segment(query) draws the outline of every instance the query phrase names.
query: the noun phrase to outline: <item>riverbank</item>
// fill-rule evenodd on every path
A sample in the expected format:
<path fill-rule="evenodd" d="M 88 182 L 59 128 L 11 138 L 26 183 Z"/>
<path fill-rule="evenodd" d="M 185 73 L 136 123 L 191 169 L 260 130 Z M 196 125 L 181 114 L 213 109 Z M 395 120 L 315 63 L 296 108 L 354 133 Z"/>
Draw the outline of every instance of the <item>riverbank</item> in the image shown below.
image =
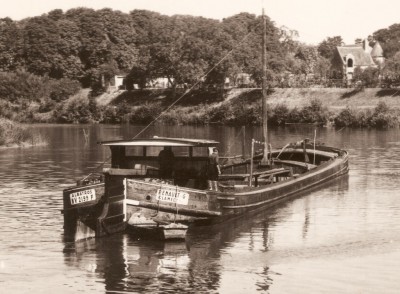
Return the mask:
<path fill-rule="evenodd" d="M 370 88 L 361 89 L 345 88 L 273 88 L 268 93 L 268 104 L 273 107 L 277 105 L 285 104 L 289 109 L 303 107 L 308 104 L 313 100 L 317 99 L 331 111 L 340 110 L 350 107 L 356 109 L 374 109 L 381 101 L 391 108 L 400 108 L 400 89 L 392 89 Z M 207 92 L 203 91 L 195 91 L 186 95 L 177 103 L 177 107 L 190 105 L 194 106 L 206 103 L 213 106 L 219 106 L 239 99 L 251 103 L 256 102 L 261 99 L 261 89 L 257 88 L 233 88 L 222 91 L 212 90 Z M 145 103 L 157 103 L 174 100 L 169 89 L 145 89 L 147 90 L 125 91 L 120 91 L 113 93 L 106 93 L 96 98 L 97 103 L 102 106 L 107 105 L 112 105 L 117 106 L 122 103 L 128 104 L 132 106 L 139 106 Z M 177 91 L 175 99 L 179 98 L 184 92 Z"/>
<path fill-rule="evenodd" d="M 41 145 L 47 145 L 44 139 L 39 135 L 32 134 L 32 132 L 16 123 L 6 119 L 0 118 L 0 148 L 26 147 Z"/>
<path fill-rule="evenodd" d="M 286 104 L 290 108 L 296 107 L 301 108 L 312 100 L 316 99 L 320 100 L 322 104 L 332 111 L 339 111 L 347 108 L 351 108 L 359 110 L 373 109 L 380 103 L 385 103 L 388 107 L 393 108 L 400 109 L 400 89 L 392 89 L 370 88 L 361 89 L 343 88 L 290 88 L 286 89 L 274 89 L 268 100 L 271 105 Z"/>
<path fill-rule="evenodd" d="M 66 99 L 44 107 L 42 102 L 18 103 L 6 103 L 0 116 L 22 123 L 101 123 L 114 124 L 127 123 L 142 125 L 154 122 L 169 125 L 202 125 L 209 124 L 232 125 L 260 125 L 262 121 L 261 89 L 241 88 L 242 89 L 197 89 L 187 93 L 185 89 L 152 89 L 109 92 L 94 98 L 88 89 L 82 89 L 75 94 Z M 281 125 L 289 123 L 312 123 L 326 125 L 357 127 L 397 127 L 400 123 L 400 89 L 357 89 L 335 88 L 275 88 L 268 91 L 268 120 L 270 125 Z"/>
<path fill-rule="evenodd" d="M 169 124 L 214 124 L 237 125 L 260 125 L 262 121 L 261 96 L 261 89 L 233 89 L 225 90 L 193 91 L 187 94 L 178 91 L 174 96 L 171 90 L 150 89 L 118 93 L 113 98 L 112 94 L 107 94 L 97 98 L 97 103 L 102 111 L 105 122 L 130 122 L 136 124 L 150 123 L 156 119 L 158 123 Z M 377 127 L 382 128 L 399 126 L 400 118 L 400 111 L 399 102 L 400 90 L 394 89 L 356 89 L 334 88 L 279 88 L 268 90 L 268 120 L 271 125 L 280 125 L 288 123 L 313 123 L 325 125 L 329 124 L 341 127 L 345 126 L 354 127 Z M 169 108 L 172 103 L 176 103 L 173 108 Z"/>

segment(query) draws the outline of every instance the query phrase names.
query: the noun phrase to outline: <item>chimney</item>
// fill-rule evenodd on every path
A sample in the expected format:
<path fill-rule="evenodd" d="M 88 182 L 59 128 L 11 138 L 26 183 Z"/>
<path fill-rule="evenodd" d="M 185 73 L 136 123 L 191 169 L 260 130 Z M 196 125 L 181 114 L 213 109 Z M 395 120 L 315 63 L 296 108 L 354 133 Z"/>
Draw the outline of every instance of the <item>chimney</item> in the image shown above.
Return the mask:
<path fill-rule="evenodd" d="M 365 39 L 363 41 L 363 46 L 362 46 L 364 51 L 368 53 L 370 52 L 370 47 L 368 43 L 368 41 L 369 40 Z"/>

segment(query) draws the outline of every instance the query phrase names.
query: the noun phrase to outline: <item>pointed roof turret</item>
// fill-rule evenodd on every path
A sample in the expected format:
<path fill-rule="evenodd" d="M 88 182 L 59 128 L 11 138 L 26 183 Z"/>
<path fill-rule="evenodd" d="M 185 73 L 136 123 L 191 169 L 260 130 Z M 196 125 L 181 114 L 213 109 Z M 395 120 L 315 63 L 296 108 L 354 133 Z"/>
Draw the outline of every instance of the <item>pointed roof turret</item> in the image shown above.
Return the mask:
<path fill-rule="evenodd" d="M 374 57 L 382 57 L 383 55 L 383 50 L 380 44 L 378 43 L 380 42 L 376 42 L 371 52 L 371 56 Z"/>

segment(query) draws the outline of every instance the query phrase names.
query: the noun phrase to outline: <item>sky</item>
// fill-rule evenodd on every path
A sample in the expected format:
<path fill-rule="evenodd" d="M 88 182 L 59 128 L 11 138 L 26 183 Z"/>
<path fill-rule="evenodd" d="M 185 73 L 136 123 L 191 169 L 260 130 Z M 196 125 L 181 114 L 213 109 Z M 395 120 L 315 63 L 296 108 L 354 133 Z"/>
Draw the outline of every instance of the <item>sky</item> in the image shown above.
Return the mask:
<path fill-rule="evenodd" d="M 0 18 L 9 17 L 14 20 L 41 15 L 55 9 L 61 9 L 65 12 L 69 9 L 79 7 L 86 7 L 96 9 L 109 8 L 127 13 L 135 9 L 145 9 L 168 15 L 181 14 L 206 17 L 220 20 L 241 12 L 247 12 L 260 15 L 264 6 L 265 12 L 278 27 L 284 26 L 290 29 L 298 31 L 299 36 L 296 40 L 309 44 L 316 45 L 328 37 L 341 36 L 346 44 L 353 44 L 356 38 L 365 38 L 380 29 L 386 28 L 395 23 L 400 23 L 400 16 L 399 12 L 400 0 L 314 0 L 112 0 L 0 0 Z"/>

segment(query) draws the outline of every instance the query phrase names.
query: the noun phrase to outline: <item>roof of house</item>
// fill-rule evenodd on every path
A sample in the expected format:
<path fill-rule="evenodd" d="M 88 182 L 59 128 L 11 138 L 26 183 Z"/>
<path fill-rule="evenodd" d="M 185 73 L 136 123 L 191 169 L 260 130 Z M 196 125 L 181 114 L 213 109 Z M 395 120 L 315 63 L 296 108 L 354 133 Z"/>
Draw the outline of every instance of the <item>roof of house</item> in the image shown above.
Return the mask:
<path fill-rule="evenodd" d="M 342 62 L 345 64 L 344 57 L 348 56 L 350 54 L 354 56 L 354 65 L 357 66 L 375 66 L 375 64 L 372 58 L 370 53 L 365 52 L 363 48 L 356 45 L 352 46 L 345 46 L 337 47 L 338 52 L 341 57 Z"/>

